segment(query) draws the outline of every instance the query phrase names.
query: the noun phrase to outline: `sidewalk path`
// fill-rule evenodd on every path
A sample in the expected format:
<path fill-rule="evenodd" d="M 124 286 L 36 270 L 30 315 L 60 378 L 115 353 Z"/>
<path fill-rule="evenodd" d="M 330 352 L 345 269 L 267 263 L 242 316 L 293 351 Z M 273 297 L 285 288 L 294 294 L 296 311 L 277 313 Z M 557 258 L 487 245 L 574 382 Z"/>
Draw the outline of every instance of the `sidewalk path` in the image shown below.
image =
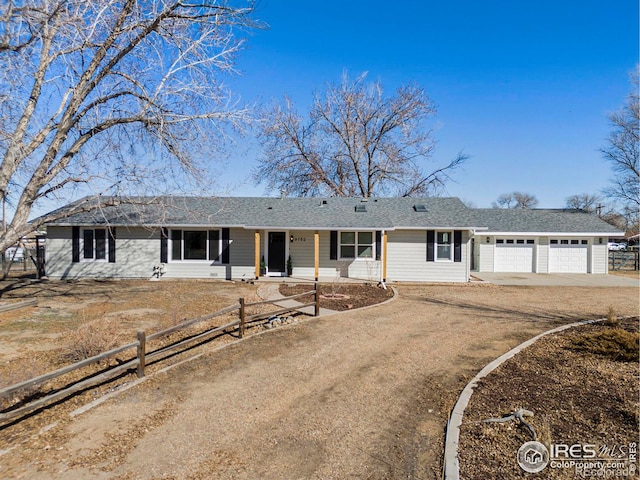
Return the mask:
<path fill-rule="evenodd" d="M 257 295 L 264 300 L 277 300 L 285 297 L 279 293 L 279 283 L 266 283 L 258 286 Z M 308 307 L 296 308 L 298 306 L 303 304 L 295 300 L 282 300 L 273 303 L 283 308 L 294 308 L 303 313 L 310 315 L 314 315 L 314 307 Z M 339 312 L 333 310 L 320 307 L 320 316 L 331 315 Z"/>

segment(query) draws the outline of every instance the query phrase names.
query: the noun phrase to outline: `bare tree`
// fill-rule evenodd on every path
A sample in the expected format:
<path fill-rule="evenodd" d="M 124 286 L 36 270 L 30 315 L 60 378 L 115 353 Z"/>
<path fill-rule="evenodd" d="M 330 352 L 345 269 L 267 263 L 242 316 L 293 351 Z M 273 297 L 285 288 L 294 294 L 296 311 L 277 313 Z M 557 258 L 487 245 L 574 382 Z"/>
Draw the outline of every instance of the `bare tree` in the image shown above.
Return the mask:
<path fill-rule="evenodd" d="M 566 202 L 566 208 L 582 210 L 589 213 L 596 212 L 599 205 L 601 207 L 601 202 L 602 200 L 600 196 L 595 194 L 582 193 L 584 194 L 577 194 L 567 197 Z"/>
<path fill-rule="evenodd" d="M 195 173 L 199 176 L 204 165 L 203 159 L 211 155 L 210 143 L 248 119 L 248 111 L 232 102 L 221 77 L 233 72 L 233 61 L 244 42 L 236 33 L 259 25 L 251 19 L 254 6 L 250 0 L 237 7 L 227 0 L 101 0 L 5 0 L 0 7 L 0 197 L 11 202 L 14 212 L 12 220 L 0 238 L 0 252 L 41 225 L 74 211 L 55 212 L 28 223 L 33 206 L 44 199 L 59 198 L 67 200 L 79 190 L 114 195 L 110 202 L 119 202 L 118 194 L 135 191 L 148 193 L 167 184 L 183 182 Z M 99 207 L 101 202 L 90 201 L 77 204 L 76 211 Z"/>
<path fill-rule="evenodd" d="M 534 208 L 538 204 L 538 200 L 534 195 L 518 192 L 510 192 L 512 193 L 501 194 L 498 198 L 492 205 L 493 208 L 516 208 L 527 209 Z"/>
<path fill-rule="evenodd" d="M 263 112 L 263 122 L 260 136 L 264 150 L 264 156 L 260 165 L 253 173 L 257 183 L 266 183 L 268 188 L 282 190 L 293 196 L 325 195 L 330 196 L 413 196 L 437 194 L 449 179 L 449 175 L 468 158 L 461 153 L 453 160 L 425 174 L 425 168 L 434 151 L 433 131 L 426 124 L 436 113 L 435 107 L 423 89 L 415 85 L 401 86 L 392 97 L 385 97 L 380 82 L 367 83 L 365 73 L 352 82 L 345 73 L 340 84 L 329 84 L 322 95 L 315 95 L 307 120 L 297 112 L 289 98 Z"/>
<path fill-rule="evenodd" d="M 632 89 L 622 109 L 609 115 L 612 130 L 607 140 L 607 145 L 600 150 L 604 157 L 611 165 L 614 175 L 611 186 L 604 190 L 605 195 L 622 202 L 626 208 L 630 208 L 637 212 L 640 205 L 640 165 L 639 161 L 640 141 L 640 66 L 637 66 L 631 77 L 632 83 Z"/>

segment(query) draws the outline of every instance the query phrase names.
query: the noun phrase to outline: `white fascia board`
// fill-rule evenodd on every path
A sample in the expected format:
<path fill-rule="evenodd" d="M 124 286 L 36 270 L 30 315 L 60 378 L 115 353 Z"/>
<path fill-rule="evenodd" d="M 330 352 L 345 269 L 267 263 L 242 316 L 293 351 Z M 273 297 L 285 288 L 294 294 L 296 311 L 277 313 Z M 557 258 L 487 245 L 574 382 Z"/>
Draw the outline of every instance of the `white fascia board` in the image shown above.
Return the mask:
<path fill-rule="evenodd" d="M 484 232 L 483 235 L 488 236 L 550 236 L 584 237 L 598 237 L 617 236 L 622 232 L 550 232 L 496 232 L 490 231 L 492 232 Z"/>
<path fill-rule="evenodd" d="M 312 227 L 304 226 L 306 227 L 286 226 L 243 226 L 244 229 L 249 230 L 266 230 L 270 231 L 281 230 L 313 231 L 362 231 L 366 232 L 379 230 L 390 231 L 395 230 L 395 227 L 374 226 L 368 227 L 351 227 L 347 226 L 335 227 Z"/>
<path fill-rule="evenodd" d="M 419 227 L 415 226 L 397 226 L 394 230 L 424 231 L 428 230 L 449 231 L 462 230 L 460 231 L 482 232 L 486 231 L 488 227 L 462 227 L 440 226 L 423 226 Z"/>

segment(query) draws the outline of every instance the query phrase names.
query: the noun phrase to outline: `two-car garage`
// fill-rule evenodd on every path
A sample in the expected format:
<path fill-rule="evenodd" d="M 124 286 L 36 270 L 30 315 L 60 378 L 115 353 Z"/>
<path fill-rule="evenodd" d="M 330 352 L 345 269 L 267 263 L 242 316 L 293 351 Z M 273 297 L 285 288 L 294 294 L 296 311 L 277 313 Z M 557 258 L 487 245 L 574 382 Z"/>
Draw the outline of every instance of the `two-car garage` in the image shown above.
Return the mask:
<path fill-rule="evenodd" d="M 561 273 L 588 273 L 589 241 L 585 239 L 567 238 L 549 238 L 544 239 L 520 238 L 496 238 L 493 259 L 493 272 L 530 273 L 536 272 Z M 536 264 L 545 261 L 546 265 Z"/>

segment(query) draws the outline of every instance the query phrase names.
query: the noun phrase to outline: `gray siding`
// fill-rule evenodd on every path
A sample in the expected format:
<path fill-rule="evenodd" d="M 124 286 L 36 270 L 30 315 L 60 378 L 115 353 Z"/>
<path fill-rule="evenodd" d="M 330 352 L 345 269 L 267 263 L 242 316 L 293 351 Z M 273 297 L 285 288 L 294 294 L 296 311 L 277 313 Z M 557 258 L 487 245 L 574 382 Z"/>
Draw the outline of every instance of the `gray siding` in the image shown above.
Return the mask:
<path fill-rule="evenodd" d="M 116 242 L 116 263 L 109 263 L 105 261 L 84 261 L 72 263 L 72 229 L 68 227 L 60 227 L 50 226 L 47 231 L 46 262 L 46 273 L 51 278 L 77 278 L 81 277 L 104 278 L 151 278 L 153 271 L 153 266 L 159 263 L 160 249 L 159 232 L 141 228 L 132 228 L 118 227 Z"/>
<path fill-rule="evenodd" d="M 537 237 L 537 262 L 535 272 L 540 273 L 549 273 L 549 237 Z"/>
<path fill-rule="evenodd" d="M 238 228 L 232 228 L 230 231 L 230 265 L 216 264 L 206 261 L 169 261 L 165 266 L 165 273 L 163 278 L 198 278 L 227 279 L 254 278 L 255 274 L 254 257 L 254 232 Z M 160 256 L 158 243 L 158 250 L 157 263 L 159 263 Z"/>
<path fill-rule="evenodd" d="M 469 235 L 463 231 L 462 242 L 462 262 L 426 262 L 426 230 L 397 230 L 388 232 L 387 261 L 387 279 L 391 281 L 442 282 L 467 282 L 469 278 Z"/>
<path fill-rule="evenodd" d="M 601 245 L 597 243 L 599 238 L 592 238 L 591 253 L 591 273 L 598 274 L 604 274 L 608 273 L 608 247 L 606 243 Z"/>
<path fill-rule="evenodd" d="M 492 237 L 490 237 L 490 243 L 486 243 L 486 236 L 476 236 L 476 245 L 479 246 L 479 261 L 478 272 L 494 272 L 494 245 L 495 239 Z"/>

